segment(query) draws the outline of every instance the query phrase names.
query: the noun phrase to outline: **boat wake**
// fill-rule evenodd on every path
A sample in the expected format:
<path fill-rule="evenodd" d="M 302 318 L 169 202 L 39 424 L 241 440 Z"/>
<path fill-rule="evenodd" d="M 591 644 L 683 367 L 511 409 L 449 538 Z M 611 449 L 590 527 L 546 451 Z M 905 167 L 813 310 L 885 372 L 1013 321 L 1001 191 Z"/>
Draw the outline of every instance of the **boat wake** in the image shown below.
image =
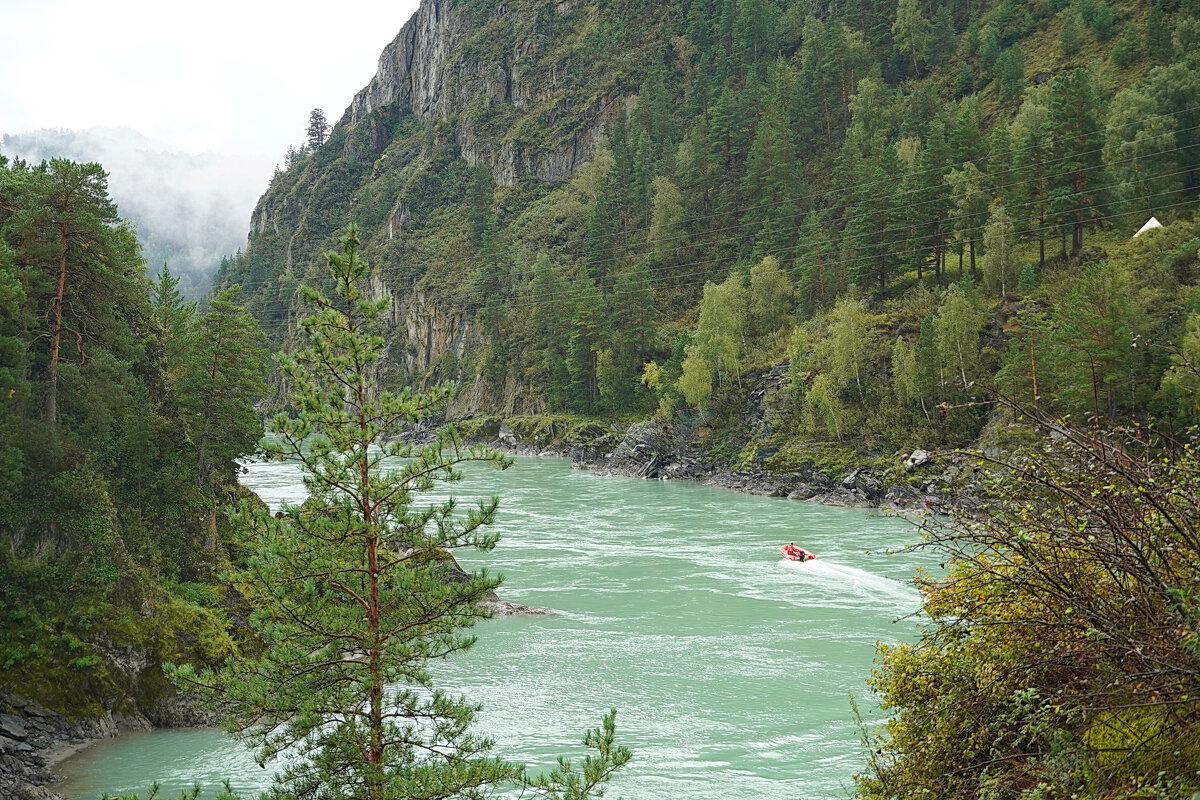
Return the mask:
<path fill-rule="evenodd" d="M 919 592 L 911 585 L 895 579 L 879 575 L 857 568 L 835 563 L 818 557 L 804 562 L 781 559 L 779 563 L 785 568 L 802 573 L 809 579 L 813 579 L 834 592 L 849 593 L 908 605 L 920 599 Z"/>

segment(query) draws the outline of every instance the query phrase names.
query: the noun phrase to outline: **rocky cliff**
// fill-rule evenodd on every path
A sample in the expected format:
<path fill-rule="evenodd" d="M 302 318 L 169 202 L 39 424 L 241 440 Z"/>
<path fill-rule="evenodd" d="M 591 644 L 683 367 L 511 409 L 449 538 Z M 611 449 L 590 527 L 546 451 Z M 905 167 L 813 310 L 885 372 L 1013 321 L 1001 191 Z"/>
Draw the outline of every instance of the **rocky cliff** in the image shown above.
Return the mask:
<path fill-rule="evenodd" d="M 522 8 L 520 4 L 501 4 L 488 14 L 486 24 L 479 24 L 480 13 L 467 4 L 445 0 L 426 0 L 380 57 L 378 71 L 370 83 L 356 95 L 338 124 L 355 127 L 379 113 L 410 114 L 425 122 L 443 121 L 452 124 L 454 140 L 467 163 L 487 165 L 497 185 L 510 186 L 528 175 L 543 181 L 558 181 L 571 176 L 594 152 L 596 141 L 617 97 L 615 92 L 598 97 L 581 106 L 564 101 L 563 90 L 573 86 L 554 56 L 546 53 L 545 15 L 585 22 L 596 12 L 595 5 L 569 0 L 551 4 L 552 8 Z M 513 130 L 490 124 L 507 115 L 520 124 L 525 114 L 540 114 L 551 130 L 551 138 L 536 145 Z M 555 131 L 555 126 L 569 119 L 570 124 Z"/>
<path fill-rule="evenodd" d="M 622 6 L 585 0 L 546 3 L 481 0 L 426 0 L 380 56 L 376 75 L 352 100 L 325 144 L 304 150 L 276 177 L 255 210 L 247 250 L 224 267 L 217 285 L 243 284 L 247 305 L 279 346 L 290 346 L 303 313 L 296 285 L 321 285 L 325 276 L 323 252 L 333 248 L 348 222 L 356 223 L 373 271 L 372 294 L 396 298 L 388 319 L 390 348 L 387 368 L 404 379 L 439 380 L 465 378 L 464 361 L 481 359 L 479 312 L 491 294 L 503 301 L 529 277 L 506 266 L 495 267 L 500 278 L 485 282 L 487 263 L 510 262 L 546 247 L 549 224 L 524 220 L 525 242 L 497 234 L 528 217 L 532 204 L 561 188 L 597 155 L 607 126 L 630 106 L 638 81 L 660 44 L 666 10 L 642 3 L 623 15 Z M 557 210 L 541 209 L 536 213 L 562 217 Z"/>

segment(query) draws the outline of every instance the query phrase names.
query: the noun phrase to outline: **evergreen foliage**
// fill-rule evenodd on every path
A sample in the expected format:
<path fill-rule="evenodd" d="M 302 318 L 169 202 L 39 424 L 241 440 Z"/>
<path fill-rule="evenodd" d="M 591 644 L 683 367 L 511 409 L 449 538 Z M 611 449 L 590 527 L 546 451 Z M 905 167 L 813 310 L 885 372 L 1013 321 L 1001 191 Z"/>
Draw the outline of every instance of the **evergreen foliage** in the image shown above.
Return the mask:
<path fill-rule="evenodd" d="M 306 143 L 309 150 L 315 150 L 321 147 L 327 141 L 329 130 L 328 122 L 322 110 L 318 108 L 314 108 L 310 114 L 309 122 L 306 132 Z"/>
<path fill-rule="evenodd" d="M 492 756 L 492 742 L 470 730 L 476 707 L 436 689 L 431 663 L 468 648 L 474 641 L 465 632 L 487 613 L 481 604 L 500 582 L 486 574 L 459 571 L 451 553 L 466 546 L 489 551 L 498 539 L 487 531 L 499 507 L 496 497 L 461 515 L 454 500 L 422 501 L 437 486 L 461 479 L 461 466 L 472 461 L 508 468 L 510 460 L 484 448 L 466 448 L 453 429 L 444 429 L 433 444 L 418 448 L 387 438 L 422 419 L 447 398 L 447 390 L 393 392 L 374 387 L 371 373 L 386 345 L 376 330 L 389 300 L 370 301 L 361 294 L 367 271 L 353 227 L 343 239 L 343 251 L 327 257 L 337 296 L 331 299 L 307 287 L 303 296 L 317 311 L 303 322 L 310 348 L 279 359 L 297 413 L 277 415 L 270 424 L 266 455 L 301 465 L 310 498 L 276 516 L 242 507 L 251 555 L 236 580 L 257 602 L 250 623 L 261 647 L 255 656 L 230 659 L 222 670 L 197 673 L 191 666 L 170 667 L 178 683 L 209 693 L 229 717 L 228 727 L 254 745 L 259 761 L 273 760 L 290 748 L 295 756 L 276 777 L 272 798 L 415 798 L 474 797 L 499 784 L 523 785 L 543 796 L 584 798 L 630 758 L 628 750 L 615 744 L 612 713 L 586 741 L 600 753 L 573 770 L 565 763 L 548 777 L 527 776 L 523 768 Z"/>
<path fill-rule="evenodd" d="M 179 295 L 178 280 L 165 268 L 151 284 L 133 234 L 116 215 L 102 167 L 56 159 L 36 166 L 0 159 L 0 393 L 0 603 L 0 656 L 7 688 L 30 695 L 68 714 L 147 713 L 166 687 L 134 684 L 139 678 L 107 659 L 105 646 L 138 648 L 153 658 L 188 658 L 204 664 L 222 659 L 233 645 L 221 602 L 197 599 L 186 587 L 213 579 L 235 543 L 217 515 L 235 488 L 236 458 L 254 450 L 261 431 L 252 404 L 261 394 L 264 359 L 256 323 L 225 296 L 202 315 Z"/>
<path fill-rule="evenodd" d="M 383 285 L 403 298 L 397 313 L 445 326 L 460 308 L 470 318 L 464 358 L 394 339 L 391 352 L 410 354 L 392 368 L 417 386 L 453 378 L 476 388 L 454 414 L 482 411 L 687 415 L 691 405 L 710 422 L 737 427 L 738 411 L 795 329 L 829 330 L 831 312 L 850 291 L 880 323 L 880 339 L 910 345 L 921 380 L 896 393 L 888 355 L 878 346 L 861 383 L 832 381 L 847 418 L 861 416 L 858 432 L 895 450 L 923 443 L 962 444 L 977 434 L 987 415 L 967 409 L 978 381 L 988 388 L 1028 360 L 1029 330 L 1009 325 L 1010 316 L 1037 308 L 1051 333 L 1067 322 L 1055 312 L 1083 271 L 1101 263 L 1123 274 L 1140 247 L 1119 245 L 1151 214 L 1184 222 L 1194 213 L 1200 148 L 1194 61 L 1189 12 L 1171 5 L 1057 2 L 1035 7 L 1008 0 L 976 4 L 864 4 L 816 9 L 793 2 L 681 2 L 625 8 L 621 21 L 595 3 L 553 16 L 543 6 L 526 7 L 540 43 L 524 62 L 521 81 L 545 87 L 545 102 L 523 110 L 477 97 L 466 106 L 474 133 L 513 143 L 527 167 L 548 154 L 579 153 L 581 123 L 596 137 L 591 161 L 560 182 L 540 182 L 518 166 L 516 179 L 485 159 L 468 168 L 457 147 L 461 118 L 435 124 L 400 109 L 383 109 L 332 134 L 352 144 L 322 151 L 282 175 L 264 200 L 282 226 L 258 229 L 247 253 L 228 264 L 221 281 L 252 286 L 247 304 L 279 345 L 300 315 L 294 281 L 324 281 L 303 266 L 278 271 L 289 252 L 295 265 L 333 241 L 334 220 L 354 211 Z M 987 324 L 972 371 L 940 349 L 934 324 L 951 282 L 974 277 L 973 304 Z M 1143 388 L 1101 404 L 1119 417 L 1146 414 L 1130 398 L 1156 396 L 1167 363 L 1140 353 L 1133 362 L 1104 361 Z M 1172 313 L 1189 282 L 1154 287 L 1135 277 L 1129 291 L 1176 299 L 1150 305 L 1156 342 L 1177 343 L 1183 325 Z M 503 27 L 489 17 L 457 66 L 470 74 L 479 54 L 535 36 L 511 16 Z M 752 271 L 773 257 L 795 291 L 779 293 L 770 320 L 755 315 Z M 771 436 L 821 438 L 828 424 L 792 431 L 803 404 L 782 415 Z M 746 298 L 737 313 L 714 315 L 714 297 L 730 297 L 736 283 Z M 1042 402 L 1076 408 L 1086 393 L 1057 390 Z M 595 90 L 578 92 L 586 82 L 606 88 L 603 122 L 594 121 Z M 909 293 L 933 299 L 919 315 L 908 311 Z M 652 390 L 644 381 L 646 364 L 657 365 Z M 459 342 L 446 326 L 434 338 Z"/>

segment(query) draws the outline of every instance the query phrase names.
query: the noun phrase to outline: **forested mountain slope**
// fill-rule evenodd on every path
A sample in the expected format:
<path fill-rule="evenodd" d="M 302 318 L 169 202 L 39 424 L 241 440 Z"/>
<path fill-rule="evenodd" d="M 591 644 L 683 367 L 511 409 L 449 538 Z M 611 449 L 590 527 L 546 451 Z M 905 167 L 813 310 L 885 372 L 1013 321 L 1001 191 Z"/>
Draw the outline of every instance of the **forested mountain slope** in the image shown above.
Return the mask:
<path fill-rule="evenodd" d="M 230 533 L 220 513 L 237 491 L 235 458 L 254 449 L 262 431 L 252 403 L 262 392 L 265 354 L 260 330 L 227 292 L 214 295 L 203 312 L 181 298 L 177 280 L 166 271 L 151 281 L 132 230 L 117 215 L 101 166 L 55 159 L 36 165 L 0 159 L 0 688 L 37 700 L 65 714 L 178 724 L 181 719 L 166 698 L 171 693 L 158 665 L 161 660 L 220 661 L 234 648 L 227 599 L 212 584 L 230 555 Z"/>
<path fill-rule="evenodd" d="M 349 222 L 357 224 L 375 273 L 374 292 L 391 294 L 389 380 L 462 382 L 456 414 L 563 411 L 583 414 L 700 415 L 714 452 L 777 453 L 762 466 L 786 470 L 811 442 L 883 451 L 973 441 L 997 393 L 1057 414 L 1157 420 L 1172 429 L 1195 421 L 1199 227 L 1194 219 L 1200 178 L 1200 23 L 1194 3 L 1073 0 L 926 3 L 729 0 L 510 2 L 428 0 L 381 57 L 379 73 L 353 101 L 326 141 L 319 135 L 274 180 L 255 212 L 248 249 L 225 263 L 218 281 L 246 286 L 249 306 L 276 343 L 288 345 L 296 327 L 298 283 L 320 281 L 319 258 Z M 742 416 L 761 375 L 786 364 L 788 388 L 749 443 Z M 1134 240 L 1131 236 L 1153 214 L 1166 226 Z"/>

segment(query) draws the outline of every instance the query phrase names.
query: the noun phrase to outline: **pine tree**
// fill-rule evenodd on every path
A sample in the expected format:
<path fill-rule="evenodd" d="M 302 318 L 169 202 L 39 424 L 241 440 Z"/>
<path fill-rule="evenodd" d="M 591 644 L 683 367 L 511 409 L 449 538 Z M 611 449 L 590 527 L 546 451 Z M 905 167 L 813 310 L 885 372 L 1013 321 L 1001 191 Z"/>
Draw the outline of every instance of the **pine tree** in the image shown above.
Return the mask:
<path fill-rule="evenodd" d="M 830 230 L 831 224 L 827 216 L 811 211 L 805 218 L 798 232 L 796 265 L 797 285 L 797 294 L 804 309 L 809 314 L 831 302 L 842 286 Z"/>
<path fill-rule="evenodd" d="M 917 245 L 924 248 L 931 258 L 940 284 L 944 273 L 950 235 L 951 201 L 950 188 L 944 179 L 950 168 L 950 151 L 946 141 L 944 124 L 940 118 L 935 118 L 931 123 L 913 175 L 917 193 L 912 196 L 912 205 L 922 210 L 924 225 Z M 920 260 L 917 269 L 922 269 Z"/>
<path fill-rule="evenodd" d="M 985 74 L 992 70 L 1002 51 L 1001 37 L 994 27 L 989 26 L 985 29 L 985 33 L 980 51 L 980 66 Z"/>
<path fill-rule="evenodd" d="M 1046 124 L 1047 111 L 1044 106 L 1026 101 L 1014 122 L 1015 149 L 1013 166 L 1015 188 L 1014 197 L 1016 206 L 1025 209 L 1024 222 L 1017 220 L 1018 227 L 1028 235 L 1035 236 L 1039 244 L 1039 271 L 1044 269 L 1046 257 L 1045 250 L 1050 184 L 1050 146 Z"/>
<path fill-rule="evenodd" d="M 1057 75 L 1051 86 L 1047 122 L 1047 130 L 1053 142 L 1054 168 L 1050 184 L 1050 200 L 1051 210 L 1063 232 L 1063 254 L 1066 252 L 1066 229 L 1071 230 L 1072 252 L 1077 253 L 1083 248 L 1085 226 L 1106 207 L 1108 178 L 1103 168 L 1103 128 L 1100 121 L 1100 103 L 1093 86 L 1090 71 L 1082 68 Z"/>
<path fill-rule="evenodd" d="M 1102 2 L 1098 4 L 1089 25 L 1098 40 L 1102 42 L 1107 41 L 1114 35 L 1117 29 L 1118 17 L 1117 11 L 1110 5 Z"/>
<path fill-rule="evenodd" d="M 667 177 L 659 176 L 654 179 L 649 238 L 653 245 L 653 256 L 659 264 L 669 267 L 682 261 L 687 250 L 688 237 L 683 225 L 686 215 L 683 196 L 677 185 Z"/>
<path fill-rule="evenodd" d="M 932 68 L 940 66 L 948 62 L 955 52 L 956 46 L 956 40 L 952 17 L 949 7 L 944 4 L 938 4 L 931 23 L 925 42 L 923 57 L 927 65 Z"/>
<path fill-rule="evenodd" d="M 1062 14 L 1062 21 L 1059 38 L 1059 50 L 1062 57 L 1068 59 L 1076 55 L 1081 47 L 1082 31 L 1083 23 L 1078 12 L 1072 9 Z"/>
<path fill-rule="evenodd" d="M 279 415 L 272 421 L 268 455 L 300 464 L 311 496 L 303 507 L 287 506 L 280 518 L 244 510 L 242 519 L 258 542 L 242 578 L 260 601 L 251 618 L 263 646 L 258 657 L 233 660 L 219 673 L 172 667 L 176 680 L 213 692 L 231 718 L 230 727 L 256 746 L 260 760 L 273 759 L 289 747 L 298 757 L 284 767 L 271 794 L 274 798 L 442 798 L 477 795 L 487 787 L 510 783 L 560 791 L 571 785 L 584 797 L 630 757 L 628 751 L 615 745 L 612 714 L 586 741 L 600 751 L 575 773 L 564 763 L 547 778 L 528 778 L 522 768 L 491 755 L 491 741 L 470 732 L 475 707 L 436 690 L 430 670 L 432 662 L 468 648 L 473 640 L 463 632 L 485 613 L 478 604 L 500 581 L 485 574 L 455 574 L 449 552 L 460 547 L 493 548 L 497 537 L 485 531 L 498 510 L 496 498 L 460 515 L 453 499 L 420 506 L 417 500 L 440 484 L 460 479 L 459 465 L 472 460 L 507 468 L 509 460 L 485 449 L 466 449 L 453 430 L 444 430 L 433 444 L 419 449 L 384 438 L 425 416 L 447 395 L 445 388 L 422 394 L 373 389 L 370 374 L 386 344 L 373 330 L 390 299 L 367 301 L 359 290 L 367 269 L 358 256 L 358 240 L 353 228 L 343 240 L 343 252 L 328 254 L 338 298 L 305 289 L 305 297 L 318 311 L 303 323 L 311 348 L 279 361 L 291 388 L 296 416 Z M 400 459 L 392 469 L 384 459 Z"/>
<path fill-rule="evenodd" d="M 983 175 L 972 162 L 966 162 L 961 169 L 951 170 L 944 179 L 951 189 L 951 200 L 953 207 L 954 229 L 960 241 L 967 246 L 970 256 L 970 268 L 972 276 L 976 276 L 976 244 L 979 240 L 982 228 L 986 220 L 989 199 L 983 184 Z"/>
<path fill-rule="evenodd" d="M 1153 62 L 1166 63 L 1173 58 L 1175 51 L 1171 33 L 1170 25 L 1162 8 L 1158 2 L 1153 2 L 1145 17 L 1144 26 L 1144 34 L 1147 55 Z"/>
<path fill-rule="evenodd" d="M 734 27 L 733 58 L 742 67 L 750 66 L 760 78 L 765 77 L 767 65 L 771 63 L 777 53 L 775 20 L 777 13 L 773 9 L 769 10 L 767 0 L 740 0 L 737 4 L 737 14 Z"/>
<path fill-rule="evenodd" d="M 133 346 L 130 316 L 142 305 L 142 264 L 138 245 L 132 231 L 118 219 L 115 205 L 107 194 L 107 176 L 98 163 L 81 164 L 57 157 L 23 173 L 20 209 L 5 222 L 6 233 L 20 238 L 25 261 L 40 268 L 40 279 L 26 292 L 45 291 L 47 328 L 44 333 L 48 349 L 42 359 L 46 377 L 43 409 L 45 420 L 52 430 L 57 427 L 63 362 L 77 362 L 81 367 L 104 351 L 119 352 Z M 72 400 L 83 400 L 83 393 L 72 393 Z"/>
<path fill-rule="evenodd" d="M 1016 184 L 1011 128 L 1005 120 L 1001 119 L 994 124 L 987 142 L 988 161 L 986 167 L 985 188 L 990 197 L 1009 203 L 1017 188 Z"/>
<path fill-rule="evenodd" d="M 314 108 L 311 112 L 308 126 L 306 130 L 306 137 L 307 145 L 310 150 L 315 150 L 321 147 L 326 141 L 328 137 L 329 125 L 323 111 L 319 108 Z"/>
<path fill-rule="evenodd" d="M 1118 93 L 1110 103 L 1104 155 L 1110 174 L 1118 183 L 1118 190 L 1130 210 L 1142 211 L 1147 204 L 1152 208 L 1170 202 L 1169 197 L 1181 187 L 1180 175 L 1176 175 L 1176 120 L 1160 113 L 1157 101 L 1141 88 L 1131 87 Z"/>
<path fill-rule="evenodd" d="M 1002 103 L 1007 102 L 1020 95 L 1024 88 L 1025 78 L 1025 61 L 1024 54 L 1019 45 L 1013 45 L 1002 53 L 997 59 L 995 65 L 995 71 L 999 98 Z"/>
<path fill-rule="evenodd" d="M 573 289 L 575 307 L 567 336 L 566 363 L 570 381 L 570 410 L 582 413 L 592 413 L 599 397 L 597 375 L 597 354 L 601 348 L 606 330 L 603 298 L 592 280 L 582 279 Z"/>
<path fill-rule="evenodd" d="M 1123 68 L 1131 66 L 1141 60 L 1143 56 L 1142 40 L 1135 25 L 1127 24 L 1121 36 L 1114 44 L 1111 51 L 1111 57 L 1115 65 Z"/>
<path fill-rule="evenodd" d="M 1170 171 L 1180 173 L 1185 197 L 1193 199 L 1200 195 L 1200 72 L 1197 68 L 1197 56 L 1193 55 L 1190 60 L 1183 60 L 1151 70 L 1147 87 L 1148 92 L 1158 103 L 1159 113 L 1173 119 L 1175 128 L 1174 144 L 1176 155 L 1176 167 Z"/>
<path fill-rule="evenodd" d="M 770 104 L 759 127 L 746 160 L 746 174 L 742 181 L 742 194 L 752 205 L 745 215 L 747 221 L 762 228 L 770 219 L 779 219 L 782 223 L 775 236 L 758 237 L 768 240 L 762 243 L 770 251 L 782 245 L 783 233 L 793 227 L 799 210 L 795 201 L 800 183 L 800 172 L 786 117 L 786 110 L 775 104 Z"/>

